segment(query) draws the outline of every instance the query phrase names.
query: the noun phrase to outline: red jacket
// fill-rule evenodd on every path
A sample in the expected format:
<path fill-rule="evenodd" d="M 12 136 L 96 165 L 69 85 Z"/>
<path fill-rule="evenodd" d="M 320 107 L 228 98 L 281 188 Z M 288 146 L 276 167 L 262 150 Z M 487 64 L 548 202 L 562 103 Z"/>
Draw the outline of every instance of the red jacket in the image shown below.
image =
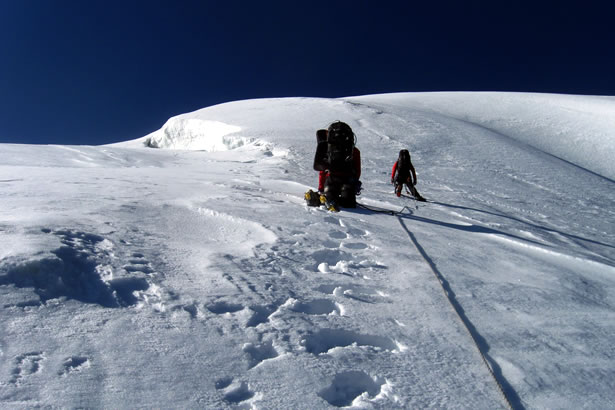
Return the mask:
<path fill-rule="evenodd" d="M 359 148 L 353 147 L 353 157 L 354 177 L 359 181 L 361 174 L 361 161 Z M 329 175 L 329 170 L 319 171 L 319 178 L 318 191 L 324 191 L 324 185 L 326 180 Z"/>

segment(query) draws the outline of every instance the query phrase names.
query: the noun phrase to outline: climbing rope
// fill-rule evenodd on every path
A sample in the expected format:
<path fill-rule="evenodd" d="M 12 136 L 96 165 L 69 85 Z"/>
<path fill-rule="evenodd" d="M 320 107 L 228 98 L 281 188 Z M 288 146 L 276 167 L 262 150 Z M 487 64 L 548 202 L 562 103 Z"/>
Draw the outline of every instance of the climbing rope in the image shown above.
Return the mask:
<path fill-rule="evenodd" d="M 393 216 L 398 216 L 404 213 L 405 209 L 406 210 L 410 212 L 412 211 L 407 207 L 409 206 L 405 206 L 400 210 L 398 211 L 381 208 L 371 207 L 357 202 L 356 204 L 357 208 L 359 208 L 371 211 L 371 212 L 387 214 Z"/>
<path fill-rule="evenodd" d="M 509 396 L 494 371 L 490 360 L 481 348 L 477 338 L 476 332 L 471 331 L 471 327 L 474 327 L 469 320 L 456 300 L 454 294 L 447 281 L 438 270 L 435 265 L 418 242 L 412 233 L 403 222 L 402 218 L 397 215 L 399 222 L 408 234 L 415 247 L 429 266 L 434 275 L 438 281 L 446 298 L 472 339 L 476 348 L 499 390 L 504 399 L 511 410 L 515 409 Z M 515 400 L 518 404 L 517 408 L 523 408 L 519 400 Z"/>

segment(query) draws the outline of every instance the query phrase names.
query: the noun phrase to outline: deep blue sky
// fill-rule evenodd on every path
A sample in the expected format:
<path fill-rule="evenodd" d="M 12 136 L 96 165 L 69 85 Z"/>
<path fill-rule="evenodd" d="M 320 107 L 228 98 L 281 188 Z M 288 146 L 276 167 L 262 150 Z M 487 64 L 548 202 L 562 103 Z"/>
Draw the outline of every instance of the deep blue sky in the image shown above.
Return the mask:
<path fill-rule="evenodd" d="M 385 1 L 329 1 L 139 0 L 0 0 L 0 142 L 72 144 L 101 144 L 137 138 L 161 127 L 168 117 L 223 102 L 260 97 L 301 96 L 337 97 L 388 92 L 439 91 L 520 91 L 615 95 L 615 30 L 611 2 L 519 1 Z"/>

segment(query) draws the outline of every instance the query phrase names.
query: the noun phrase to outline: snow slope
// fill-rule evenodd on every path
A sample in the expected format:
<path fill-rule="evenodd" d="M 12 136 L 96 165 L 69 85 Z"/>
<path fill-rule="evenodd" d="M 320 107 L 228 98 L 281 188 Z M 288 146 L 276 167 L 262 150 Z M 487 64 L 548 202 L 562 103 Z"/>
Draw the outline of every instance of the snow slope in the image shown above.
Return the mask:
<path fill-rule="evenodd" d="M 162 129 L 140 139 L 110 146 L 30 146 L 1 144 L 0 185 L 0 406 L 14 408 L 51 407 L 136 408 L 327 408 L 349 406 L 360 408 L 611 408 L 615 406 L 615 173 L 613 169 L 615 98 L 603 97 L 495 93 L 420 93 L 364 96 L 340 99 L 289 98 L 241 101 L 210 107 L 170 119 Z M 302 194 L 317 183 L 312 167 L 316 131 L 337 119 L 353 126 L 362 154 L 364 192 L 358 201 L 374 209 L 402 211 L 395 216 L 359 208 L 335 213 L 305 207 Z M 391 194 L 389 172 L 401 148 L 409 148 L 419 177 L 418 191 L 433 202 L 422 204 Z"/>

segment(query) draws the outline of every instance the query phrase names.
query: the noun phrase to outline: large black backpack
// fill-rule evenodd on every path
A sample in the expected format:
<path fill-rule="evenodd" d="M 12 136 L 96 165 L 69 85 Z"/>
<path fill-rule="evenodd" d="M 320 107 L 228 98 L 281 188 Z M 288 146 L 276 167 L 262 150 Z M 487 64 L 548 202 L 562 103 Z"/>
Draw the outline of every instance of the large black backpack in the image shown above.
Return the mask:
<path fill-rule="evenodd" d="M 355 142 L 355 136 L 350 126 L 343 122 L 338 121 L 331 124 L 328 129 L 327 140 L 327 155 L 328 169 L 333 172 L 340 172 L 351 171 L 353 168 L 352 162 L 353 156 L 353 150 Z"/>
<path fill-rule="evenodd" d="M 411 162 L 411 158 L 408 149 L 402 149 L 399 153 L 396 170 L 398 175 L 404 176 L 408 176 L 410 172 Z"/>

